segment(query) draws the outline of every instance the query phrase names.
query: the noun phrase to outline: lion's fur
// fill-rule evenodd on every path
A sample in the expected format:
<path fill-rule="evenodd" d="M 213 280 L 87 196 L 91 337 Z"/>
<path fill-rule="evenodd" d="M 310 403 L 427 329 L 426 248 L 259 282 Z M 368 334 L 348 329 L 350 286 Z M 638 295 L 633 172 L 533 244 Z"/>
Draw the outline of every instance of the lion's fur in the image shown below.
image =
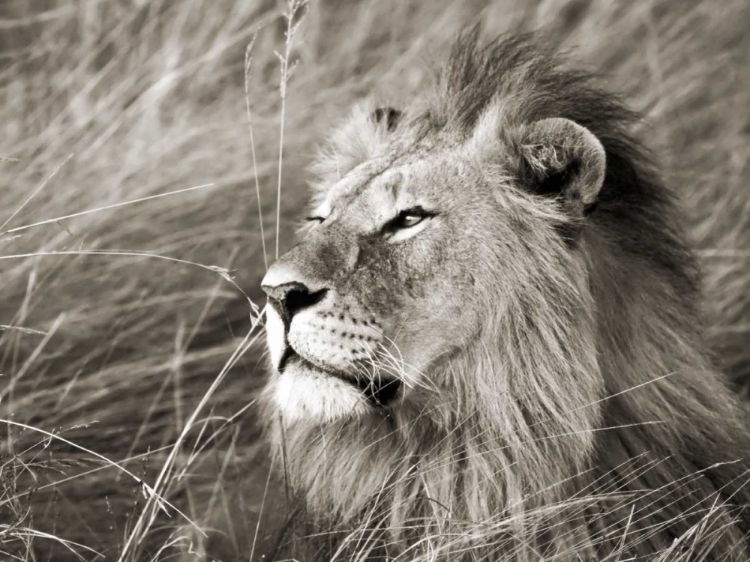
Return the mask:
<path fill-rule="evenodd" d="M 611 554 L 638 559 L 674 555 L 688 545 L 695 560 L 746 560 L 750 554 L 745 537 L 750 529 L 750 490 L 745 486 L 750 455 L 746 412 L 715 367 L 703 339 L 698 271 L 681 229 L 672 192 L 662 183 L 644 148 L 629 133 L 637 117 L 597 85 L 591 74 L 568 69 L 565 62 L 529 37 L 501 39 L 482 47 L 475 31 L 458 41 L 432 95 L 404 111 L 394 134 L 362 109 L 340 129 L 317 164 L 316 201 L 324 199 L 327 188 L 368 159 L 394 157 L 417 143 L 433 151 L 461 142 L 477 155 L 490 182 L 523 184 L 529 171 L 520 160 L 520 133 L 527 124 L 550 117 L 565 117 L 585 127 L 599 139 L 606 151 L 606 176 L 596 209 L 580 225 L 548 202 L 534 203 L 519 189 L 508 189 L 499 197 L 507 239 L 484 240 L 489 252 L 514 257 L 505 263 L 473 263 L 479 281 L 475 303 L 490 311 L 479 335 L 461 353 L 451 354 L 428 374 L 436 389 L 416 389 L 405 406 L 365 419 L 340 419 L 327 424 L 285 423 L 273 412 L 270 431 L 301 505 L 296 522 L 298 554 L 316 561 L 332 557 L 452 560 L 602 559 Z M 460 235 L 482 238 L 482 215 Z"/>

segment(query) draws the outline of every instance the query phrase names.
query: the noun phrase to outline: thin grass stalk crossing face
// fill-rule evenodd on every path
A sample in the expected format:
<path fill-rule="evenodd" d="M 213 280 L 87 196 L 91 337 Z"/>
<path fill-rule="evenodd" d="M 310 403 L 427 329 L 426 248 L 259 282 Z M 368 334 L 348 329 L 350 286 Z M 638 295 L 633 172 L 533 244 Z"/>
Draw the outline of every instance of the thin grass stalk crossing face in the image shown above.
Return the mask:
<path fill-rule="evenodd" d="M 284 127 L 286 115 L 287 88 L 289 80 L 297 65 L 297 61 L 291 61 L 292 50 L 296 36 L 304 16 L 304 11 L 307 7 L 307 0 L 287 0 L 287 9 L 284 15 L 286 21 L 285 42 L 283 52 L 275 52 L 280 64 L 280 77 L 279 92 L 281 101 L 277 181 L 276 234 L 275 259 L 279 258 L 279 247 L 281 216 L 281 195 L 284 137 Z"/>
<path fill-rule="evenodd" d="M 263 215 L 260 190 L 260 183 L 258 173 L 257 160 L 251 116 L 251 106 L 249 89 L 249 85 L 251 76 L 252 52 L 256 37 L 255 35 L 248 45 L 245 52 L 244 79 L 246 109 L 252 154 L 252 163 L 258 209 L 258 221 L 263 254 L 264 268 L 268 270 L 268 262 L 263 221 Z M 277 223 L 279 218 L 277 215 Z"/>

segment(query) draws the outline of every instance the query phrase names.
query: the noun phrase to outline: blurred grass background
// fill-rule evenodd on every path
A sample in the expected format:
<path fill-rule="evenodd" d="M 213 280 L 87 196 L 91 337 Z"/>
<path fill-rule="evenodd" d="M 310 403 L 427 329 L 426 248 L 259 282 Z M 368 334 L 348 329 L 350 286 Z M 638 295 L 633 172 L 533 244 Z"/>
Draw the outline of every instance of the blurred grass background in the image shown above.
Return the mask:
<path fill-rule="evenodd" d="M 6 0 L 0 6 L 0 419 L 0 553 L 4 560 L 102 559 L 113 560 L 199 560 L 204 552 L 225 560 L 245 560 L 272 552 L 274 531 L 286 516 L 280 471 L 269 466 L 253 403 L 264 378 L 263 338 L 235 363 L 190 428 L 160 493 L 195 524 L 176 514 L 159 511 L 142 538 L 124 550 L 149 495 L 114 462 L 152 486 L 196 406 L 250 329 L 254 311 L 241 291 L 262 306 L 258 283 L 265 270 L 255 179 L 257 175 L 268 258 L 274 257 L 281 101 L 278 52 L 284 53 L 287 3 L 259 0 Z M 316 1 L 305 7 L 290 56 L 296 64 L 286 93 L 280 233 L 280 250 L 288 249 L 305 199 L 305 169 L 332 123 L 345 116 L 350 105 L 369 96 L 398 107 L 430 86 L 433 64 L 462 27 L 482 20 L 488 34 L 537 29 L 574 50 L 581 65 L 604 72 L 609 84 L 647 117 L 639 134 L 657 151 L 667 177 L 683 198 L 690 235 L 700 251 L 706 284 L 709 339 L 742 392 L 750 375 L 750 197 L 748 185 L 750 6 L 746 0 L 688 1 L 398 0 Z M 212 186 L 65 219 L 58 217 L 205 184 Z M 271 479 L 255 550 L 252 545 L 269 472 Z M 252 63 L 245 93 L 245 49 L 255 35 Z"/>

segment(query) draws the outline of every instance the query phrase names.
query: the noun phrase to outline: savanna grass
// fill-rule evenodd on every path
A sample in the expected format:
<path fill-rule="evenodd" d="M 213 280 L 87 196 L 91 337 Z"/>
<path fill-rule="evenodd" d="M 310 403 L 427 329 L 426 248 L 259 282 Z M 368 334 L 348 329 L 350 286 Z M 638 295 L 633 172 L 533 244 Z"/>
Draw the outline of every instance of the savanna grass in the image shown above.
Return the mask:
<path fill-rule="evenodd" d="M 371 94 L 393 105 L 418 94 L 431 77 L 429 60 L 439 58 L 460 28 L 482 20 L 487 34 L 540 28 L 566 47 L 577 47 L 577 59 L 602 72 L 646 118 L 641 135 L 657 150 L 667 176 L 683 197 L 689 231 L 702 259 L 710 340 L 730 376 L 744 389 L 750 372 L 750 294 L 747 290 L 750 254 L 750 198 L 747 191 L 750 78 L 747 68 L 749 6 L 743 0 L 633 3 L 520 1 L 476 2 L 407 0 L 291 3 L 188 0 L 47 0 L 39 3 L 15 0 L 0 6 L 0 187 L 3 214 L 0 218 L 0 342 L 0 558 L 12 560 L 138 560 L 201 559 L 205 553 L 225 560 L 270 556 L 287 515 L 282 468 L 271 466 L 258 427 L 255 400 L 264 376 L 263 344 L 257 341 L 262 300 L 258 285 L 269 259 L 292 244 L 296 221 L 305 202 L 305 169 L 331 122 L 343 116 L 350 105 Z M 688 536 L 665 561 L 690 553 Z"/>

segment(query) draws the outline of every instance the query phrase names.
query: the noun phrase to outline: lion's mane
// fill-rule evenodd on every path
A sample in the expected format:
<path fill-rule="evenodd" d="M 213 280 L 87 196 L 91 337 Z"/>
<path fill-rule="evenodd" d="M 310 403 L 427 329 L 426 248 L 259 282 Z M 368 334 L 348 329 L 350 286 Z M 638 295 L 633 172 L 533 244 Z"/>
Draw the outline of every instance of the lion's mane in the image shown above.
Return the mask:
<path fill-rule="evenodd" d="M 406 409 L 395 409 L 376 421 L 343 420 L 324 425 L 300 423 L 284 426 L 274 414 L 270 430 L 299 506 L 293 526 L 295 555 L 315 560 L 330 559 L 520 560 L 544 558 L 557 560 L 648 559 L 661 554 L 667 559 L 744 560 L 750 555 L 745 538 L 750 528 L 748 477 L 749 440 L 746 412 L 714 365 L 703 339 L 698 271 L 681 229 L 673 192 L 663 184 L 646 151 L 630 134 L 637 117 L 615 97 L 600 90 L 591 74 L 568 69 L 564 61 L 530 37 L 501 39 L 482 46 L 475 31 L 460 38 L 441 74 L 436 92 L 403 118 L 423 138 L 464 131 L 468 138 L 489 106 L 499 103 L 509 122 L 526 123 L 550 117 L 565 117 L 589 129 L 606 150 L 606 177 L 597 205 L 580 237 L 559 242 L 584 255 L 582 271 L 573 271 L 544 247 L 550 243 L 519 221 L 536 263 L 516 264 L 525 297 L 506 303 L 502 319 L 483 331 L 482 342 L 446 361 L 443 374 L 456 390 L 450 394 L 426 391 Z M 350 124 L 334 140 L 335 175 L 362 160 L 358 124 Z M 323 171 L 334 162 L 323 160 L 317 167 Z"/>

